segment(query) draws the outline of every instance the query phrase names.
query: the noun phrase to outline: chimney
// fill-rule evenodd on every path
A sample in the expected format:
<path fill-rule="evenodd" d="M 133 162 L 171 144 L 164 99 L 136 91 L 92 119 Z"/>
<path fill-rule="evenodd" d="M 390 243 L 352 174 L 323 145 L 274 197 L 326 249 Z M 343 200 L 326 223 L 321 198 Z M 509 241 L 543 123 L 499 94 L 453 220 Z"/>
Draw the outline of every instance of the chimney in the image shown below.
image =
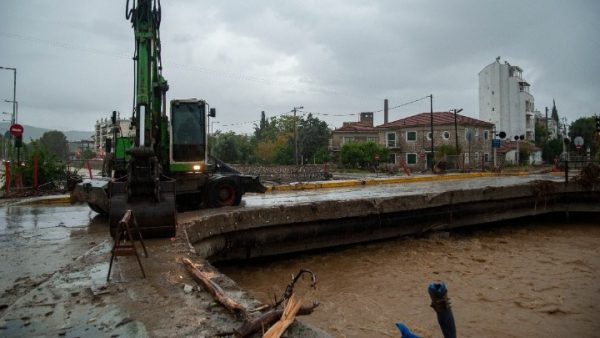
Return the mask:
<path fill-rule="evenodd" d="M 387 124 L 388 122 L 389 112 L 388 103 L 388 99 L 385 99 L 384 102 L 384 124 Z"/>
<path fill-rule="evenodd" d="M 360 121 L 358 121 L 362 124 L 367 125 L 372 127 L 373 125 L 373 113 L 371 112 L 361 112 L 360 115 Z"/>

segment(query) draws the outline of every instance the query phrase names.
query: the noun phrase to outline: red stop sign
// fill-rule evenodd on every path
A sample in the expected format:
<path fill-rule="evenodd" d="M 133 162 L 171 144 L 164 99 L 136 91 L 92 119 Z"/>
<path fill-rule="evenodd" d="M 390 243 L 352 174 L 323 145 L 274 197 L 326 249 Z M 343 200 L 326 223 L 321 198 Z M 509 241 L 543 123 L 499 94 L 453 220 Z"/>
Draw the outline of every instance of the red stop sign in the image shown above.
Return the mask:
<path fill-rule="evenodd" d="M 17 137 L 22 136 L 24 129 L 22 125 L 18 124 L 14 124 L 10 126 L 9 130 L 12 136 Z"/>

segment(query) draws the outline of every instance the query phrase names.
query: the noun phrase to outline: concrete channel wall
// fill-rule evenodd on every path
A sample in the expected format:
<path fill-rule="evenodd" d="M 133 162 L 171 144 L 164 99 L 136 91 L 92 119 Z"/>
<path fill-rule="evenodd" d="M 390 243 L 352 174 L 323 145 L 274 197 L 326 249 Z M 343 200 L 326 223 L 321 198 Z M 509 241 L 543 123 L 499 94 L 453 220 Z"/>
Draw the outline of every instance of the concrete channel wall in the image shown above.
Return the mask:
<path fill-rule="evenodd" d="M 185 225 L 190 241 L 200 255 L 212 262 L 282 254 L 428 232 L 551 213 L 588 212 L 600 212 L 600 191 L 572 183 L 568 185 L 554 181 L 534 181 L 510 186 L 450 190 L 442 192 L 365 198 L 348 200 L 335 200 L 254 208 L 232 208 L 208 213 Z"/>

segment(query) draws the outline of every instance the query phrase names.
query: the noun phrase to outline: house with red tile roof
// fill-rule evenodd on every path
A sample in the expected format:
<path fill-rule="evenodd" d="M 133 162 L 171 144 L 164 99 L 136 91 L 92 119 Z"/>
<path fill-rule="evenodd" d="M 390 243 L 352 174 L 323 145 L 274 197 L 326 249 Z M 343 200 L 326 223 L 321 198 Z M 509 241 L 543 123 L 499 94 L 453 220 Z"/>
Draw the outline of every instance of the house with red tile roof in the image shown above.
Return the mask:
<path fill-rule="evenodd" d="M 424 112 L 377 126 L 384 143 L 395 155 L 395 162 L 399 163 L 403 161 L 410 167 L 426 169 L 428 157 L 431 153 L 432 136 L 433 140 L 434 153 L 441 146 L 455 148 L 457 143 L 462 155 L 462 163 L 467 164 L 479 163 L 483 160 L 489 160 L 491 151 L 491 141 L 493 124 L 473 118 L 449 112 Z M 431 132 L 432 118 L 433 116 L 433 137 Z M 435 155 L 438 161 L 439 156 Z"/>
<path fill-rule="evenodd" d="M 360 120 L 357 122 L 344 122 L 343 126 L 332 131 L 332 137 L 330 141 L 330 150 L 335 153 L 340 151 L 344 144 L 352 142 L 371 142 L 380 143 L 379 136 L 379 131 L 373 125 L 373 112 L 364 112 L 360 114 Z"/>
<path fill-rule="evenodd" d="M 433 137 L 434 154 L 441 146 L 455 148 L 457 143 L 461 153 L 461 164 L 473 164 L 491 160 L 492 131 L 494 124 L 451 112 L 425 112 L 394 121 L 375 126 L 364 121 L 344 123 L 342 127 L 334 130 L 330 147 L 332 151 L 339 151 L 346 142 L 358 142 L 373 141 L 388 147 L 391 153 L 390 162 L 398 164 L 403 163 L 416 170 L 424 170 L 428 167 L 427 162 L 431 152 L 431 143 Z M 433 136 L 431 132 L 431 120 L 433 114 Z M 436 160 L 440 157 L 435 154 Z"/>

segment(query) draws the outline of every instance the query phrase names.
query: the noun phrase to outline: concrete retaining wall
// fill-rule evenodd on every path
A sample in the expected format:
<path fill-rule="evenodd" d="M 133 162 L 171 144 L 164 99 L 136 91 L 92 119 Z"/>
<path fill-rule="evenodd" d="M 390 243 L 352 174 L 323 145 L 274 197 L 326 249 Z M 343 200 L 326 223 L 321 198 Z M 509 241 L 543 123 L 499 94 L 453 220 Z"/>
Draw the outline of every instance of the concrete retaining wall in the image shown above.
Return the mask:
<path fill-rule="evenodd" d="M 248 258 L 294 252 L 394 237 L 398 236 L 453 228 L 557 212 L 600 212 L 600 192 L 588 190 L 574 184 L 566 186 L 562 183 L 547 181 L 536 181 L 531 183 L 502 187 L 492 187 L 458 190 L 435 193 L 348 200 L 339 200 L 256 208 L 233 208 L 214 210 L 187 224 L 186 228 L 190 241 L 201 256 L 213 261 Z"/>

